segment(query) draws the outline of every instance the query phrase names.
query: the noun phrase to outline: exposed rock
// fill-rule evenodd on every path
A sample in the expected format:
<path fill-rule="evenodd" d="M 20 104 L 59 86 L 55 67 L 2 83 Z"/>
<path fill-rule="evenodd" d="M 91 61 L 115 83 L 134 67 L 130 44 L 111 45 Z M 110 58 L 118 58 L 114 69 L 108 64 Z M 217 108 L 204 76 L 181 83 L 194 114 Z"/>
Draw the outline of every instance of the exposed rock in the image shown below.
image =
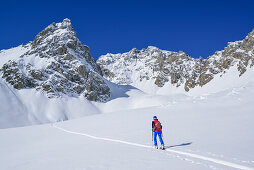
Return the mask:
<path fill-rule="evenodd" d="M 130 84 L 134 85 L 138 83 L 138 81 L 153 80 L 158 87 L 163 87 L 168 82 L 169 82 L 177 87 L 184 85 L 185 92 L 197 86 L 204 86 L 212 80 L 216 74 L 224 74 L 227 70 L 233 66 L 237 66 L 240 76 L 245 73 L 248 67 L 252 67 L 254 64 L 254 29 L 243 41 L 239 41 L 228 43 L 228 46 L 224 50 L 215 52 L 215 54 L 205 59 L 201 57 L 197 59 L 192 58 L 182 51 L 176 52 L 166 51 L 150 46 L 146 49 L 138 50 L 134 48 L 129 52 L 121 54 L 107 54 L 100 57 L 97 61 L 97 63 L 101 68 L 103 76 L 110 81 L 119 84 Z"/>
<path fill-rule="evenodd" d="M 110 89 L 107 85 L 99 75 L 93 72 L 90 72 L 88 76 L 87 84 L 86 89 L 84 93 L 84 96 L 88 99 L 92 101 L 103 101 L 107 100 L 110 96 Z"/>
<path fill-rule="evenodd" d="M 162 75 L 158 75 L 155 80 L 155 84 L 160 87 L 163 87 L 166 81 L 167 83 L 168 79 L 164 76 Z M 147 78 L 146 77 L 146 79 L 147 79 Z M 142 80 L 141 79 L 141 81 L 142 81 Z"/>
<path fill-rule="evenodd" d="M 37 90 L 41 90 L 46 93 L 49 98 L 55 97 L 59 97 L 63 95 L 73 96 L 84 95 L 90 100 L 104 102 L 110 97 L 110 92 L 109 88 L 101 76 L 102 74 L 100 68 L 96 63 L 94 59 L 92 58 L 88 47 L 82 44 L 78 39 L 69 19 L 64 19 L 62 23 L 53 23 L 40 32 L 34 39 L 32 43 L 26 44 L 32 47 L 16 61 L 10 61 L 5 64 L 1 70 L 2 72 L 2 77 L 16 89 L 31 88 L 36 88 Z"/>

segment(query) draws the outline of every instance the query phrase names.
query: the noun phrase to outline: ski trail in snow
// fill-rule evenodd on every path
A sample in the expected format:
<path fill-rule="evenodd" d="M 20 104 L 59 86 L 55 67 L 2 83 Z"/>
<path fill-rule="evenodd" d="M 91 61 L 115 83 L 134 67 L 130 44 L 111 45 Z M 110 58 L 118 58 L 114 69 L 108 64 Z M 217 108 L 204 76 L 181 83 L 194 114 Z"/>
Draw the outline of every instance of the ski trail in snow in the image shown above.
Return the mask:
<path fill-rule="evenodd" d="M 254 170 L 254 169 L 246 166 L 241 165 L 234 163 L 229 162 L 221 160 L 208 157 L 196 154 L 186 152 L 178 151 L 170 149 L 165 149 L 165 151 L 182 155 L 188 156 L 190 157 L 199 159 L 212 162 L 218 164 L 219 164 L 230 167 L 238 169 L 247 170 Z M 65 132 L 77 135 L 80 135 L 88 137 L 94 139 L 107 141 L 121 143 L 125 144 L 130 145 L 147 148 L 152 148 L 152 146 L 145 145 L 136 143 L 130 142 L 114 139 L 99 137 L 93 136 L 88 134 L 76 132 L 64 129 L 64 128 L 59 127 L 54 124 L 52 124 L 53 127 Z"/>

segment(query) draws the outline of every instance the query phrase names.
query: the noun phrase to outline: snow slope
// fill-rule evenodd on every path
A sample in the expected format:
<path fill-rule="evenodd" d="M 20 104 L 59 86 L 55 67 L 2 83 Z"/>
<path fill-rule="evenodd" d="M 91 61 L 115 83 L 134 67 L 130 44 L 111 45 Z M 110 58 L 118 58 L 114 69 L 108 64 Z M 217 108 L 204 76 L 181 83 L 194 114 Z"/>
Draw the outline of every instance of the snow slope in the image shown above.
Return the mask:
<path fill-rule="evenodd" d="M 253 121 L 254 117 L 253 110 L 254 83 L 249 83 L 240 87 L 226 90 L 216 93 L 204 96 L 195 97 L 180 95 L 164 96 L 142 96 L 142 92 L 129 87 L 123 90 L 127 96 L 113 99 L 108 103 L 96 106 L 106 113 L 100 114 L 94 114 L 78 119 L 56 123 L 18 128 L 4 129 L 0 130 L 0 145 L 1 169 L 96 169 L 195 169 L 254 169 L 254 144 L 253 130 L 254 126 Z M 163 126 L 163 133 L 167 151 L 162 151 L 151 148 L 152 144 L 151 135 L 151 120 L 153 115 L 157 115 Z M 149 108 L 147 102 L 154 101 L 154 105 Z M 131 103 L 131 99 L 138 98 L 135 103 Z M 143 100 L 147 97 L 150 99 Z"/>
<path fill-rule="evenodd" d="M 0 80 L 0 106 L 1 110 L 0 115 L 0 128 L 4 128 L 22 126 L 32 124 L 28 119 L 27 110 L 23 103 L 20 99 L 16 94 L 16 93 L 12 91 L 12 89 L 8 87 L 5 83 Z"/>
<path fill-rule="evenodd" d="M 26 44 L 28 45 L 21 45 L 17 47 L 12 48 L 7 50 L 1 50 L 0 53 L 0 68 L 7 62 L 10 60 L 14 60 L 19 58 L 19 57 L 25 53 L 31 48 L 30 43 Z"/>
<path fill-rule="evenodd" d="M 41 92 L 34 89 L 27 89 L 19 90 L 15 89 L 2 80 L 0 80 L 0 128 L 6 128 L 24 126 L 38 124 L 53 122 L 77 118 L 85 116 L 92 114 L 96 114 L 100 113 L 98 109 L 89 101 L 83 96 L 70 98 L 68 97 L 55 98 L 49 100 L 46 95 Z"/>
<path fill-rule="evenodd" d="M 91 102 L 82 96 L 78 97 L 64 97 L 49 99 L 41 92 L 34 89 L 29 89 L 17 90 L 7 84 L 2 80 L 0 80 L 0 99 L 1 101 L 0 106 L 1 110 L 0 115 L 0 122 L 1 120 L 0 128 L 5 128 L 22 126 L 53 122 L 82 117 L 87 115 L 111 112 L 122 111 L 132 109 L 137 109 L 165 105 L 173 103 L 177 100 L 182 102 L 195 100 L 197 98 L 207 98 L 214 94 L 219 94 L 225 91 L 232 91 L 232 94 L 242 92 L 235 92 L 235 89 L 242 88 L 251 84 L 254 84 L 254 67 L 248 69 L 245 74 L 240 77 L 234 76 L 237 69 L 233 67 L 221 77 L 218 75 L 207 85 L 201 88 L 198 87 L 187 93 L 171 85 L 166 85 L 160 89 L 157 87 L 147 85 L 150 89 L 157 88 L 159 95 L 146 93 L 130 85 L 117 85 L 107 81 L 107 85 L 111 88 L 111 97 L 109 101 L 105 103 Z M 251 101 L 254 99 L 250 98 L 248 99 Z M 223 97 L 223 95 L 217 99 L 219 99 Z M 226 100 L 233 100 L 230 98 Z"/>
<path fill-rule="evenodd" d="M 254 83 L 254 68 L 249 66 L 247 70 L 243 75 L 239 76 L 238 75 L 238 70 L 236 66 L 233 66 L 226 71 L 226 73 L 222 74 L 218 74 L 214 76 L 214 77 L 209 83 L 202 87 L 199 86 L 192 89 L 188 92 L 186 92 L 180 88 L 180 89 L 168 83 L 163 87 L 162 88 L 158 88 L 156 89 L 158 94 L 164 95 L 168 95 L 176 93 L 182 93 L 186 95 L 191 96 L 209 95 L 209 94 L 221 92 L 226 90 L 244 86 L 250 83 Z"/>

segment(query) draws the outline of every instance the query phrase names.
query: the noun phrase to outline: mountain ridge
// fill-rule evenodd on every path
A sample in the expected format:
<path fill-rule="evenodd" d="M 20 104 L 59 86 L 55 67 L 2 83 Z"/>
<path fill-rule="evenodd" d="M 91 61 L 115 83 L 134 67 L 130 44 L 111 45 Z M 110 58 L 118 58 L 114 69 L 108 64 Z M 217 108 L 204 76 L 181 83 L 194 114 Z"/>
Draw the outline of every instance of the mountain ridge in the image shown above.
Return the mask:
<path fill-rule="evenodd" d="M 254 64 L 254 28 L 245 38 L 244 40 L 233 42 L 229 42 L 227 46 L 221 51 L 216 51 L 214 55 L 210 56 L 205 59 L 201 57 L 198 59 L 194 59 L 187 54 L 181 51 L 177 52 L 162 50 L 156 47 L 150 46 L 145 49 L 139 50 L 135 48 L 125 53 L 112 54 L 110 53 L 103 55 L 97 60 L 97 64 L 101 67 L 103 75 L 108 80 L 118 84 L 134 84 L 138 81 L 140 82 L 152 79 L 154 83 L 159 87 L 163 87 L 168 82 L 177 87 L 184 85 L 184 90 L 187 92 L 198 86 L 202 87 L 210 82 L 216 74 L 221 74 L 221 77 L 230 68 L 236 65 L 240 76 L 250 67 L 251 68 Z"/>
<path fill-rule="evenodd" d="M 143 81 L 151 81 L 158 87 L 163 87 L 168 83 L 176 87 L 183 87 L 184 91 L 188 92 L 197 87 L 202 87 L 208 84 L 218 73 L 222 77 L 229 69 L 236 65 L 239 72 L 239 77 L 245 73 L 247 69 L 252 67 L 254 63 L 254 30 L 247 35 L 244 40 L 231 42 L 222 51 L 217 51 L 211 56 L 209 56 L 205 59 L 201 57 L 197 59 L 193 58 L 182 51 L 177 52 L 162 50 L 157 47 L 149 46 L 145 49 L 139 50 L 133 47 L 129 52 L 114 54 L 109 53 L 101 56 L 96 62 L 92 57 L 88 46 L 82 44 L 78 39 L 70 20 L 66 18 L 60 23 L 52 23 L 35 36 L 34 40 L 25 45 L 19 46 L 21 53 L 17 52 L 17 56 L 11 58 L 12 60 L 5 63 L 0 70 L 2 74 L 2 78 L 16 89 L 31 88 L 44 91 L 49 98 L 65 95 L 72 96 L 84 95 L 88 100 L 97 101 L 107 101 L 110 97 L 110 89 L 104 79 L 120 85 L 132 85 L 136 87 L 136 84 Z M 1 50 L 2 54 L 9 50 Z"/>
<path fill-rule="evenodd" d="M 195 59 L 181 51 L 177 52 L 162 50 L 156 47 L 150 46 L 146 49 L 139 50 L 134 48 L 129 52 L 122 54 L 107 54 L 96 63 L 90 54 L 89 47 L 80 42 L 68 18 L 62 22 L 51 24 L 43 30 L 28 44 L 5 50 L 0 50 L 0 124 L 0 128 L 5 128 L 54 122 L 72 119 L 94 114 L 135 109 L 142 108 L 167 106 L 171 107 L 177 101 L 190 101 L 194 103 L 197 100 L 204 101 L 211 96 L 221 95 L 236 101 L 240 101 L 238 93 L 242 93 L 241 90 L 247 88 L 252 90 L 254 79 L 253 55 L 254 37 L 253 31 L 243 41 L 232 42 L 223 50 L 217 52 L 206 59 L 201 58 Z"/>

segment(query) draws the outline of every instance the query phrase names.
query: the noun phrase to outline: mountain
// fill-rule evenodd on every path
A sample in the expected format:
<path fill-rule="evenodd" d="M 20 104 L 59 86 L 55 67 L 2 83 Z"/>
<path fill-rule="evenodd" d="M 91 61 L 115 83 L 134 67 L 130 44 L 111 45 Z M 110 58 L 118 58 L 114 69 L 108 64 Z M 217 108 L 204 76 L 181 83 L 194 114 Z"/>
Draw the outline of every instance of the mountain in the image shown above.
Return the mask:
<path fill-rule="evenodd" d="M 103 102 L 108 100 L 110 96 L 110 90 L 102 76 L 102 73 L 99 67 L 91 56 L 89 49 L 86 45 L 82 45 L 77 36 L 69 19 L 64 19 L 62 23 L 52 23 L 37 35 L 32 42 L 14 49 L 12 49 L 13 53 L 8 50 L 0 51 L 1 58 L 7 58 L 11 59 L 3 65 L 0 71 L 1 76 L 7 83 L 12 85 L 16 89 L 35 89 L 44 93 L 50 98 L 59 97 L 65 95 L 72 97 L 83 95 L 89 100 Z M 16 54 L 14 58 L 12 53 Z"/>
<path fill-rule="evenodd" d="M 227 94 L 235 93 L 235 88 L 243 88 L 248 87 L 252 90 L 252 85 L 254 81 L 253 53 L 254 39 L 254 30 L 244 40 L 231 43 L 222 51 L 217 52 L 206 59 L 201 58 L 195 59 L 183 52 L 174 52 L 158 49 L 160 48 L 150 46 L 146 49 L 139 50 L 133 49 L 129 52 L 122 54 L 108 54 L 100 57 L 97 62 L 92 58 L 88 47 L 80 42 L 69 19 L 65 19 L 60 23 L 52 23 L 37 35 L 34 40 L 24 45 L 9 49 L 0 51 L 0 128 L 6 128 L 54 122 L 72 119 L 90 115 L 108 112 L 121 112 L 125 110 L 146 108 L 153 106 L 155 107 L 174 104 L 176 99 L 180 101 L 187 100 L 194 100 L 197 98 L 205 98 L 209 95 L 223 93 L 226 91 L 231 91 Z"/>
<path fill-rule="evenodd" d="M 60 23 L 52 23 L 36 36 L 32 42 L 9 49 L 0 51 L 0 146 L 1 169 L 16 170 L 34 169 L 38 170 L 75 169 L 119 169 L 123 170 L 158 169 L 186 169 L 190 170 L 223 169 L 254 169 L 253 129 L 254 91 L 254 30 L 244 40 L 230 43 L 226 48 L 205 59 L 201 58 L 195 59 L 183 52 L 172 52 L 150 46 L 146 49 L 139 50 L 135 49 L 123 54 L 108 54 L 100 57 L 97 62 L 92 58 L 88 48 L 79 41 L 69 19 L 65 19 Z M 162 151 L 154 149 L 151 131 L 151 120 L 156 114 L 163 126 L 163 138 L 166 150 Z M 28 126 L 20 128 L 15 127 Z"/>
<path fill-rule="evenodd" d="M 187 54 L 181 51 L 177 52 L 168 51 L 159 49 L 159 48 L 150 46 L 146 49 L 139 50 L 135 48 L 128 52 L 121 54 L 111 54 L 109 53 L 100 57 L 97 61 L 97 63 L 101 68 L 103 76 L 110 81 L 119 84 L 128 84 L 133 85 L 146 91 L 150 91 L 150 89 L 145 89 L 144 85 L 147 81 L 159 87 L 163 87 L 168 84 L 177 88 L 182 88 L 186 93 L 197 87 L 203 87 L 213 80 L 216 75 L 223 77 L 231 68 L 236 67 L 238 71 L 234 76 L 241 76 L 254 65 L 254 30 L 248 34 L 244 40 L 228 43 L 224 50 L 215 52 L 215 54 L 204 59 L 205 58 L 194 59 Z"/>

